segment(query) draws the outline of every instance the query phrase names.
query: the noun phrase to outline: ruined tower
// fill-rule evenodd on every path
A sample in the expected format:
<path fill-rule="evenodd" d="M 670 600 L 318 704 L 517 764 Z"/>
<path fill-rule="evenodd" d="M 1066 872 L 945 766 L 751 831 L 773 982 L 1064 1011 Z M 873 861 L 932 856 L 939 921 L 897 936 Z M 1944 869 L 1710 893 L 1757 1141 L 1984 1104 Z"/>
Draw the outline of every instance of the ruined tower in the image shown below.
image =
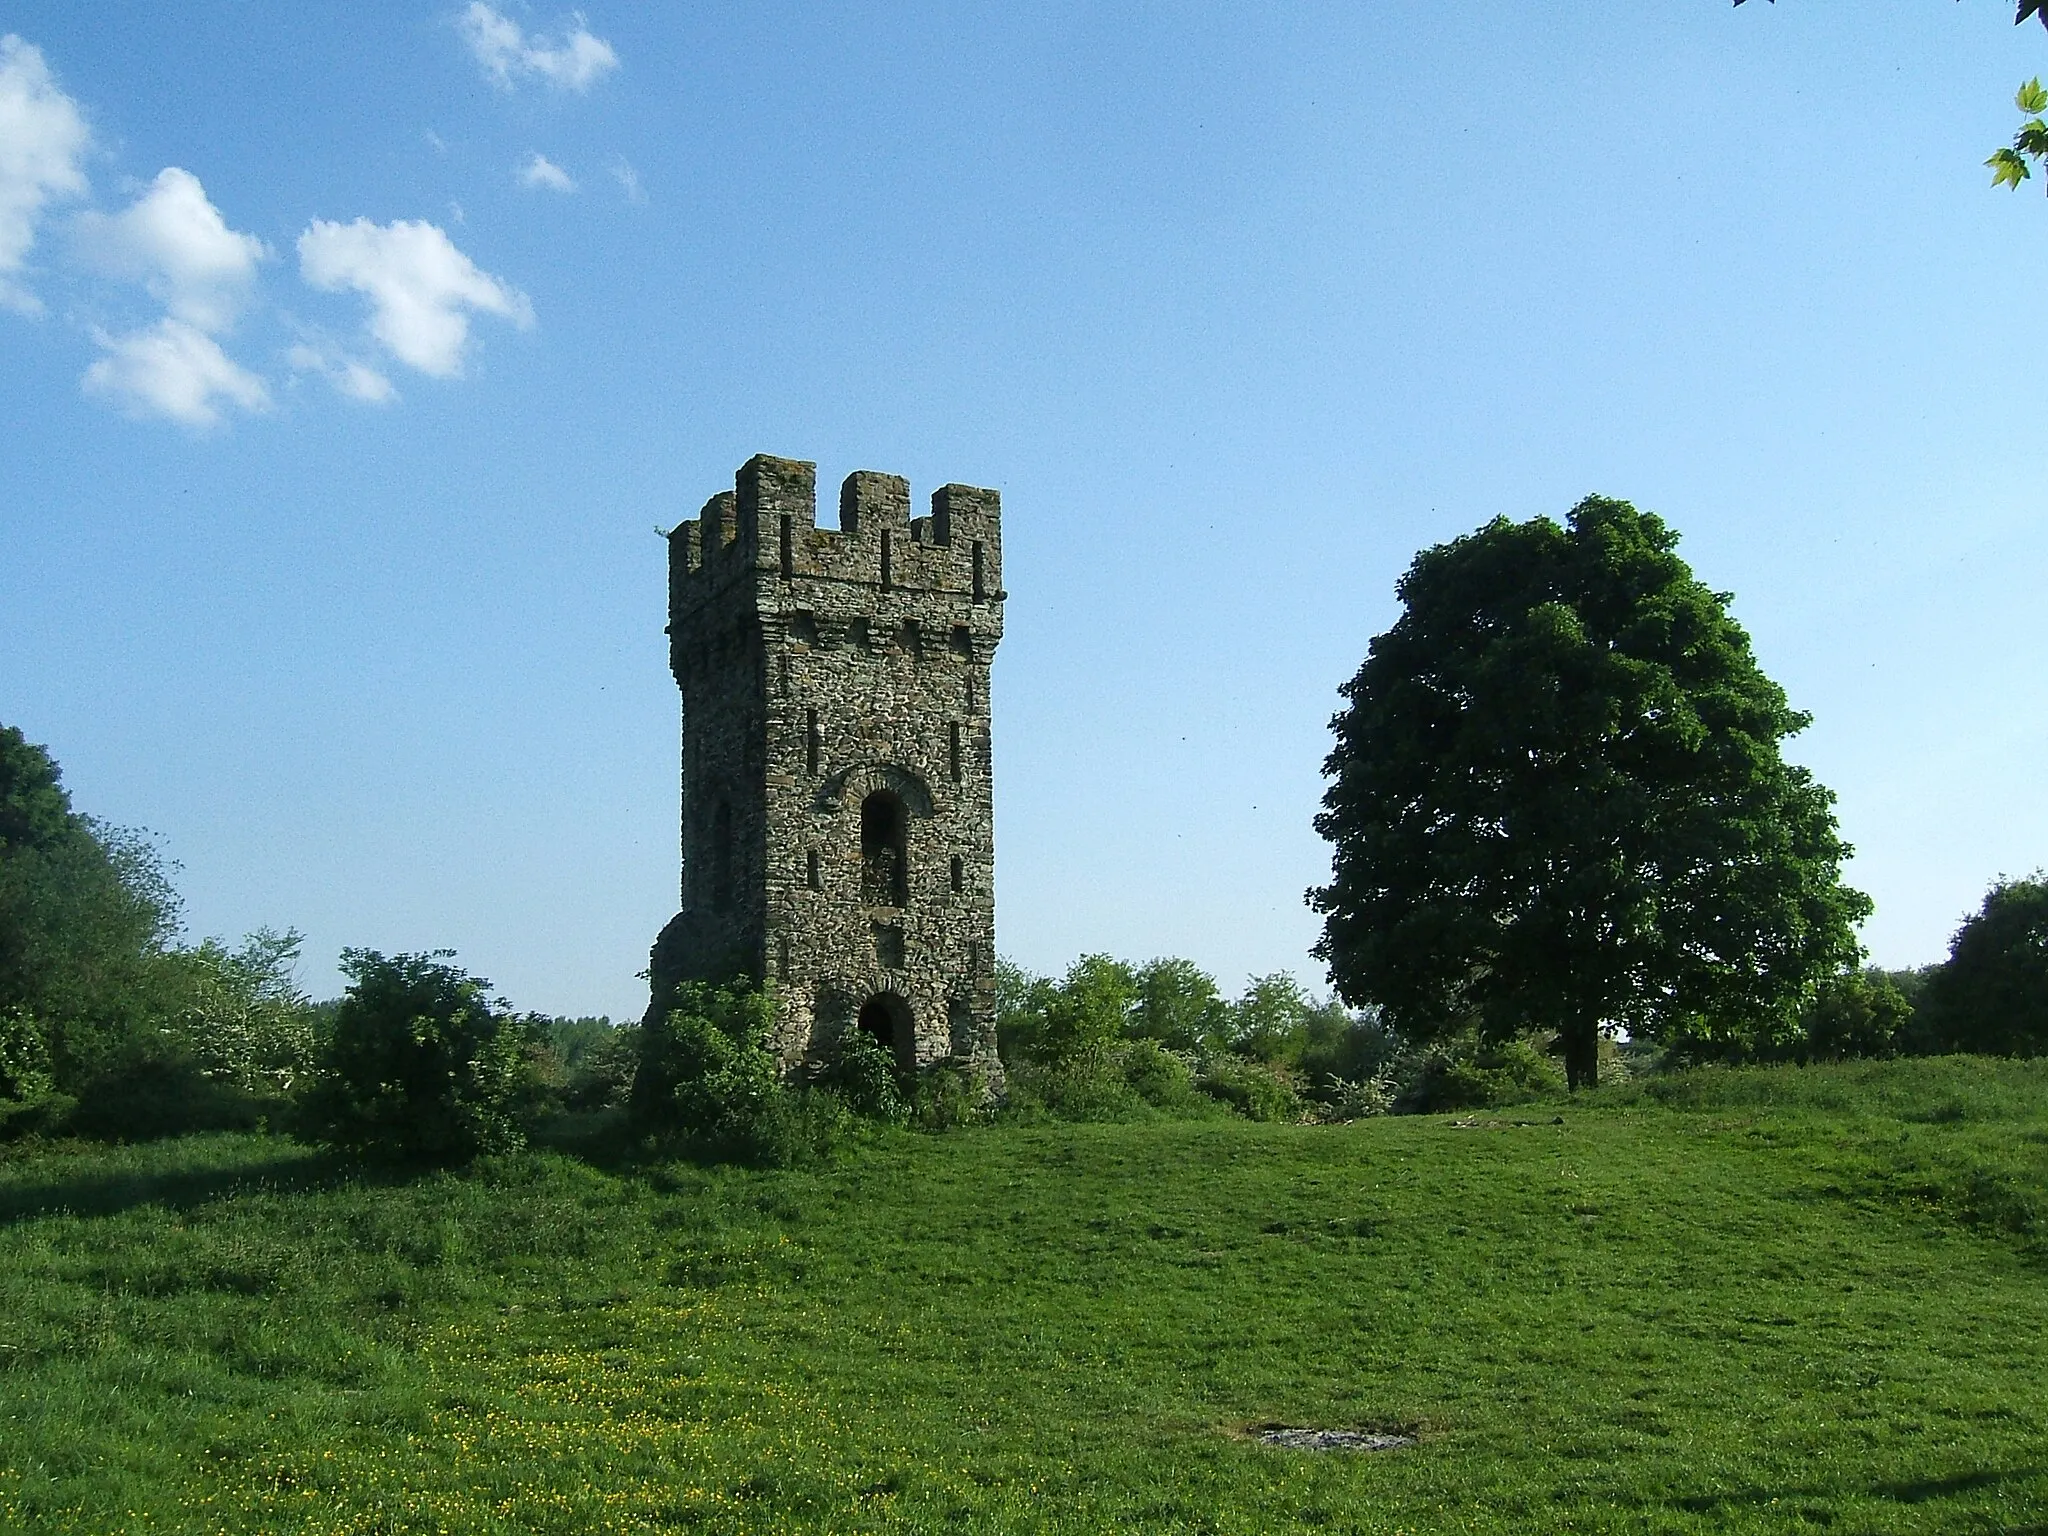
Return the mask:
<path fill-rule="evenodd" d="M 682 909 L 656 940 L 651 969 L 656 1007 L 682 979 L 772 978 L 778 1003 L 778 1048 L 790 1068 L 827 1056 L 842 1030 L 861 1027 L 888 1044 L 905 1068 L 951 1059 L 997 1075 L 989 666 L 1003 629 L 998 494 L 951 484 L 933 494 L 930 515 L 911 519 L 908 482 L 893 475 L 857 471 L 841 487 L 838 530 L 816 527 L 814 464 L 757 455 L 738 471 L 735 484 L 670 533 L 670 659 L 683 699 Z"/>

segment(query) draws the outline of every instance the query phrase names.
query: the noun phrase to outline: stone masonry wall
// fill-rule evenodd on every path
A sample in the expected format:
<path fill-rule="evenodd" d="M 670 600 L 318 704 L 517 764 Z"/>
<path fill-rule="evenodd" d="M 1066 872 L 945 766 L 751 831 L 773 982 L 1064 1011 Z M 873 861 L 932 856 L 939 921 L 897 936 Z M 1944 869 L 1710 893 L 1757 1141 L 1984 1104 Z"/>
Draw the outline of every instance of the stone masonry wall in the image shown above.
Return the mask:
<path fill-rule="evenodd" d="M 896 1021 L 890 1037 L 906 1066 L 954 1058 L 999 1074 L 995 1050 L 993 844 L 989 669 L 1002 629 L 999 497 L 996 492 L 949 484 L 934 494 L 930 516 L 911 518 L 908 484 L 899 477 L 858 471 L 842 485 L 838 530 L 816 526 L 813 464 L 758 456 L 670 538 L 670 657 L 684 700 L 683 909 L 655 945 L 656 997 L 683 977 L 720 978 L 739 968 L 777 982 L 781 1052 L 791 1066 L 820 1057 L 873 999 Z M 900 842 L 863 834 L 865 802 L 871 832 L 899 805 L 904 818 Z"/>

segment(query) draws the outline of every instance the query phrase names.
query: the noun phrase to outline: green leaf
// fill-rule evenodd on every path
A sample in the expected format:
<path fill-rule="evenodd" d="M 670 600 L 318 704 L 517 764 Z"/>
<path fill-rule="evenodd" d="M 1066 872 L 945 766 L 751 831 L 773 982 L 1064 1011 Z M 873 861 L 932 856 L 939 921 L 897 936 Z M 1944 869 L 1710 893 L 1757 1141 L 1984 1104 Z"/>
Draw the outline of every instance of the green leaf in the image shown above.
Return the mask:
<path fill-rule="evenodd" d="M 2030 176 L 2030 170 L 2025 160 L 2013 149 L 2000 148 L 1984 164 L 1993 171 L 1993 186 L 2009 185 L 2015 188 Z"/>
<path fill-rule="evenodd" d="M 2036 116 L 2048 110 L 2048 90 L 2044 90 L 2040 80 L 2037 76 L 2021 86 L 2015 96 L 2015 105 L 2021 112 Z M 2042 0 L 2043 4 L 2048 4 L 2048 0 Z"/>

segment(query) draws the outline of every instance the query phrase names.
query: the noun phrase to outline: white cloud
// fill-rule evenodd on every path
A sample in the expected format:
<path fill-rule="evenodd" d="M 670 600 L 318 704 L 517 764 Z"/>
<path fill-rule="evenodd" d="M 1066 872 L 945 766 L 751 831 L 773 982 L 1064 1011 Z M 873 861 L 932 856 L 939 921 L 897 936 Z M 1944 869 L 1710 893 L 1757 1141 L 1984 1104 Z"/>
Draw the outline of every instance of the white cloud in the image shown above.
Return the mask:
<path fill-rule="evenodd" d="M 35 238 L 37 225 L 45 207 L 57 199 L 82 195 L 88 188 L 81 162 L 90 142 L 90 133 L 79 105 L 56 86 L 40 51 L 14 34 L 0 37 L 0 305 L 33 314 L 41 303 L 16 281 Z"/>
<path fill-rule="evenodd" d="M 302 277 L 311 287 L 332 293 L 353 288 L 371 301 L 370 333 L 399 360 L 431 376 L 450 377 L 460 375 L 471 311 L 498 315 L 524 328 L 534 322 L 527 297 L 479 268 L 451 242 L 440 228 L 424 221 L 396 221 L 382 226 L 360 217 L 349 225 L 315 219 L 297 241 Z"/>
<path fill-rule="evenodd" d="M 337 391 L 347 397 L 371 404 L 388 404 L 397 398 L 397 391 L 387 376 L 372 367 L 324 348 L 302 343 L 292 347 L 286 356 L 289 366 L 297 373 L 318 373 L 327 378 Z"/>
<path fill-rule="evenodd" d="M 147 191 L 123 212 L 111 216 L 95 212 L 81 213 L 73 227 L 88 259 L 115 275 L 140 281 L 175 317 L 210 333 L 229 327 L 254 277 L 258 263 L 269 254 L 260 238 L 231 230 L 195 175 L 171 166 L 161 171 Z"/>
<path fill-rule="evenodd" d="M 526 34 L 519 24 L 482 0 L 472 0 L 456 22 L 474 57 L 493 81 L 508 90 L 522 79 L 536 78 L 560 88 L 582 92 L 618 66 L 617 54 L 610 44 L 589 32 L 580 14 L 573 18 L 573 30 L 556 43 Z"/>
<path fill-rule="evenodd" d="M 577 190 L 575 181 L 562 169 L 537 152 L 532 152 L 518 172 L 520 181 L 529 188 L 542 188 L 563 193 L 572 193 Z"/>
<path fill-rule="evenodd" d="M 150 328 L 117 336 L 95 330 L 95 339 L 106 354 L 88 368 L 82 382 L 86 393 L 110 398 L 133 415 L 163 417 L 195 427 L 214 426 L 220 419 L 219 401 L 253 412 L 269 408 L 270 395 L 262 380 L 230 360 L 211 336 L 183 320 L 169 316 Z"/>
<path fill-rule="evenodd" d="M 637 205 L 643 205 L 648 201 L 638 174 L 632 166 L 622 158 L 611 169 L 611 174 L 621 187 L 628 202 Z"/>

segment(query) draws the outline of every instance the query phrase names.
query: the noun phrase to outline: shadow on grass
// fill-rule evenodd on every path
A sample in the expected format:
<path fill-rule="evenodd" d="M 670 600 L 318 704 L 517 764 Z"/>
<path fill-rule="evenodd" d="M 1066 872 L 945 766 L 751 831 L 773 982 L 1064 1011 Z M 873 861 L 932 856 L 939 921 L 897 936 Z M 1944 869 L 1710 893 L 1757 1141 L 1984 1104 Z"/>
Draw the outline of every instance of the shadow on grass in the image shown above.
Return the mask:
<path fill-rule="evenodd" d="M 52 1169 L 46 1178 L 10 1185 L 0 1180 L 0 1228 L 50 1216 L 106 1217 L 151 1204 L 181 1211 L 232 1198 L 254 1195 L 316 1193 L 347 1185 L 397 1187 L 466 1166 L 430 1160 L 392 1160 L 309 1146 L 223 1166 L 100 1168 L 63 1175 Z M 613 1175 L 659 1175 L 679 1161 L 674 1150 L 643 1146 L 631 1137 L 621 1115 L 608 1113 L 557 1115 L 530 1127 L 529 1150 L 560 1155 Z M 146 1155 L 165 1160 L 177 1158 L 181 1138 L 171 1137 L 136 1143 L 106 1143 L 97 1149 L 109 1156 Z M 57 1145 L 77 1147 L 91 1143 L 70 1142 Z"/>
<path fill-rule="evenodd" d="M 2035 1481 L 2048 1474 L 2048 1468 L 2036 1466 L 2002 1469 L 1986 1469 L 1952 1475 L 1874 1484 L 1867 1490 L 1870 1496 L 1902 1504 L 1922 1504 L 2004 1486 Z M 1819 1507 L 1840 1496 L 1843 1490 L 1749 1488 L 1721 1494 L 1689 1496 L 1668 1500 L 1671 1506 L 1693 1514 L 1708 1515 L 1735 1507 L 1751 1507 L 1809 1502 Z M 2048 1524 L 2009 1529 L 2023 1536 L 2030 1532 L 2048 1533 Z"/>
<path fill-rule="evenodd" d="M 82 1174 L 0 1189 L 0 1228 L 52 1215 L 102 1217 L 153 1204 L 184 1211 L 223 1199 L 250 1194 L 314 1192 L 353 1182 L 405 1182 L 419 1170 L 369 1167 L 328 1152 L 309 1150 L 226 1168 L 204 1168 L 155 1172 L 124 1171 Z"/>

